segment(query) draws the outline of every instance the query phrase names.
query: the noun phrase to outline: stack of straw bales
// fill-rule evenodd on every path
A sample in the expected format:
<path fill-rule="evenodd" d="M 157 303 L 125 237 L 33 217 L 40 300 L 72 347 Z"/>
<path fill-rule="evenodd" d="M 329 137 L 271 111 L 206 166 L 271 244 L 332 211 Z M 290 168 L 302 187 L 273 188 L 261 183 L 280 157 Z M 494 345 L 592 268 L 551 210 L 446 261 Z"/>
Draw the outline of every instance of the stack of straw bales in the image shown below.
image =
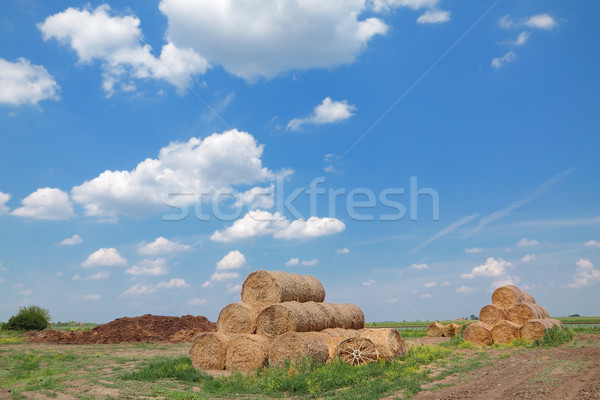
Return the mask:
<path fill-rule="evenodd" d="M 545 330 L 557 325 L 562 326 L 560 321 L 550 318 L 547 310 L 536 303 L 534 298 L 524 291 L 513 285 L 497 288 L 492 295 L 492 304 L 484 306 L 480 311 L 479 322 L 468 327 L 464 333 L 464 339 L 478 345 L 490 345 L 494 343 L 500 343 L 505 344 L 509 343 L 514 339 L 521 338 L 529 340 L 542 339 Z"/>
<path fill-rule="evenodd" d="M 374 342 L 382 358 L 389 359 L 406 353 L 406 345 L 396 329 L 364 329 L 364 315 L 361 309 L 353 304 L 324 303 L 325 291 L 320 281 L 314 277 L 276 271 L 259 270 L 249 274 L 244 282 L 241 293 L 242 302 L 229 304 L 221 310 L 217 323 L 217 332 L 202 333 L 194 339 L 190 353 L 194 368 L 206 370 L 234 369 L 244 371 L 251 371 L 268 363 L 279 364 L 302 357 L 312 357 L 322 362 L 334 359 L 337 347 L 341 341 L 354 337 L 366 337 Z"/>
<path fill-rule="evenodd" d="M 426 331 L 428 337 L 453 337 L 461 334 L 466 327 L 473 323 L 469 321 L 462 324 L 450 323 L 445 325 L 439 322 L 440 321 L 435 321 L 428 326 Z"/>

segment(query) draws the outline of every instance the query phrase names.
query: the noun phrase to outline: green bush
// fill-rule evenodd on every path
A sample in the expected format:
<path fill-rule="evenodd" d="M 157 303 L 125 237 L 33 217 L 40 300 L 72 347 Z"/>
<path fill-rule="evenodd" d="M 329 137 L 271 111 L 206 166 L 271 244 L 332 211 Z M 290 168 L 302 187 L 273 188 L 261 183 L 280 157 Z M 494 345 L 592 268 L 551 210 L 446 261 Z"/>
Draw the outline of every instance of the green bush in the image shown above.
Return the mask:
<path fill-rule="evenodd" d="M 569 328 L 554 326 L 550 329 L 545 330 L 544 334 L 543 339 L 537 339 L 533 342 L 535 346 L 546 347 L 556 347 L 569 341 L 573 339 L 573 332 Z"/>
<path fill-rule="evenodd" d="M 37 330 L 43 330 L 47 328 L 50 317 L 49 311 L 38 306 L 33 305 L 28 307 L 20 307 L 19 311 L 15 316 L 11 317 L 3 328 L 7 330 L 16 330 L 20 331 Z"/>

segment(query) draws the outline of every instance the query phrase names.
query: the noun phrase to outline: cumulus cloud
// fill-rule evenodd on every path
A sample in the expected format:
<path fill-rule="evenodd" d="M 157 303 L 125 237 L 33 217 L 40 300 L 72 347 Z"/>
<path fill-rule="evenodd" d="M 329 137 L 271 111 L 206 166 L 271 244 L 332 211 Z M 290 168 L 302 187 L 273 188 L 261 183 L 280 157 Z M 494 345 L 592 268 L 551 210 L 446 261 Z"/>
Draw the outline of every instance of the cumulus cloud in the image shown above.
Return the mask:
<path fill-rule="evenodd" d="M 150 284 L 144 284 L 140 283 L 133 286 L 123 292 L 122 296 L 136 296 L 152 294 L 158 292 L 156 291 L 171 289 L 183 289 L 191 287 L 184 279 L 174 278 L 169 281 L 162 281 L 154 285 Z"/>
<path fill-rule="evenodd" d="M 59 243 L 59 245 L 65 246 L 69 246 L 79 244 L 83 242 L 82 238 L 79 235 L 75 234 L 72 237 L 64 239 L 64 240 Z"/>
<path fill-rule="evenodd" d="M 359 18 L 369 5 L 366 0 L 351 1 L 333 0 L 326 3 L 297 1 L 274 2 L 231 0 L 222 0 L 218 2 L 203 0 L 193 2 L 180 0 L 161 0 L 159 7 L 168 20 L 167 39 L 180 48 L 190 48 L 207 59 L 213 65 L 221 65 L 228 72 L 249 81 L 255 81 L 262 77 L 269 79 L 291 70 L 305 70 L 315 68 L 329 68 L 354 62 L 374 36 L 386 34 L 388 26 L 377 17 Z"/>
<path fill-rule="evenodd" d="M 87 64 L 97 60 L 101 62 L 103 73 L 103 87 L 109 96 L 118 90 L 130 91 L 135 89 L 131 79 L 152 79 L 165 80 L 176 87 L 182 93 L 195 75 L 204 74 L 209 67 L 208 61 L 187 47 L 180 48 L 171 43 L 163 45 L 159 58 L 153 56 L 151 46 L 139 44 L 142 33 L 139 19 L 131 14 L 123 17 L 112 16 L 110 7 L 105 4 L 93 9 L 68 8 L 62 12 L 50 16 L 38 26 L 45 41 L 55 39 L 61 44 L 70 47 L 76 53 L 80 63 Z"/>
<path fill-rule="evenodd" d="M 317 264 L 318 264 L 319 260 L 317 259 L 311 259 L 313 260 L 308 260 L 302 261 L 302 265 L 307 266 L 313 266 Z"/>
<path fill-rule="evenodd" d="M 287 261 L 284 265 L 290 267 L 290 266 L 294 266 L 299 265 L 300 261 L 299 262 L 299 258 L 291 258 L 291 259 Z"/>
<path fill-rule="evenodd" d="M 435 24 L 450 21 L 451 17 L 451 13 L 449 11 L 435 10 L 428 10 L 417 19 L 417 23 L 422 24 Z"/>
<path fill-rule="evenodd" d="M 1 192 L 0 193 L 0 216 L 9 212 L 9 207 L 5 204 L 10 200 L 11 196 L 12 195 Z"/>
<path fill-rule="evenodd" d="M 523 247 L 539 245 L 539 242 L 536 240 L 530 240 L 526 238 L 522 238 L 517 244 L 518 247 Z"/>
<path fill-rule="evenodd" d="M 521 32 L 513 43 L 513 44 L 517 46 L 521 46 L 525 44 L 528 40 L 530 36 L 530 33 L 526 31 L 522 32 Z"/>
<path fill-rule="evenodd" d="M 500 258 L 496 259 L 492 257 L 489 257 L 484 264 L 474 267 L 471 273 L 466 274 L 462 274 L 461 277 L 467 279 L 472 279 L 476 277 L 499 277 L 505 275 L 507 268 L 512 268 L 513 264 Z"/>
<path fill-rule="evenodd" d="M 508 275 L 507 275 L 498 280 L 494 280 L 490 286 L 489 291 L 493 291 L 498 288 L 503 286 L 510 285 L 516 285 L 518 284 L 520 280 L 518 277 L 514 277 L 514 278 Z"/>
<path fill-rule="evenodd" d="M 237 284 L 233 285 L 232 284 L 228 284 L 225 293 L 230 294 L 237 294 L 241 292 L 242 286 L 241 284 Z"/>
<path fill-rule="evenodd" d="M 339 254 L 346 254 L 350 253 L 350 250 L 347 248 L 341 248 L 343 249 L 338 249 L 337 252 Z"/>
<path fill-rule="evenodd" d="M 414 10 L 418 10 L 422 8 L 432 8 L 436 7 L 440 0 L 371 0 L 370 3 L 372 8 L 375 12 L 388 11 L 394 8 L 399 7 L 405 7 L 410 8 Z"/>
<path fill-rule="evenodd" d="M 16 216 L 46 220 L 66 220 L 71 218 L 75 215 L 71 201 L 68 194 L 59 189 L 46 187 L 37 190 L 22 200 L 22 207 L 15 209 L 11 214 Z"/>
<path fill-rule="evenodd" d="M 465 253 L 470 254 L 474 254 L 482 252 L 484 250 L 481 248 L 476 247 L 472 248 L 465 248 Z"/>
<path fill-rule="evenodd" d="M 102 296 L 98 294 L 88 294 L 83 297 L 85 301 L 86 300 L 98 300 L 102 298 Z"/>
<path fill-rule="evenodd" d="M 587 246 L 600 247 L 600 242 L 598 242 L 594 240 L 591 240 L 587 242 L 586 241 L 585 246 Z"/>
<path fill-rule="evenodd" d="M 72 280 L 104 280 L 109 278 L 110 276 L 110 272 L 106 271 L 101 271 L 96 274 L 89 276 L 82 277 L 78 274 L 75 274 L 72 278 Z"/>
<path fill-rule="evenodd" d="M 574 279 L 573 283 L 567 285 L 567 287 L 574 288 L 580 288 L 594 285 L 600 282 L 600 270 L 593 268 L 594 266 L 589 260 L 583 259 L 579 259 L 577 263 L 576 274 L 574 275 Z"/>
<path fill-rule="evenodd" d="M 500 57 L 493 58 L 491 62 L 491 66 L 496 69 L 499 69 L 505 66 L 516 59 L 516 54 L 512 51 L 508 51 L 504 56 Z"/>
<path fill-rule="evenodd" d="M 459 293 L 464 294 L 468 294 L 472 293 L 476 291 L 476 289 L 468 287 L 463 285 L 458 288 L 457 288 L 456 292 Z"/>
<path fill-rule="evenodd" d="M 536 256 L 535 254 L 527 254 L 522 257 L 521 261 L 525 263 L 528 263 L 534 260 L 535 260 Z"/>
<path fill-rule="evenodd" d="M 90 255 L 81 265 L 85 268 L 94 267 L 98 267 L 107 266 L 112 267 L 127 266 L 127 260 L 120 255 L 118 251 L 114 248 L 101 248 L 95 252 Z"/>
<path fill-rule="evenodd" d="M 139 254 L 146 256 L 150 256 L 162 254 L 167 254 L 187 251 L 191 249 L 191 246 L 179 243 L 178 242 L 169 240 L 163 237 L 157 237 L 153 242 L 149 243 L 143 242 L 139 244 L 137 250 Z"/>
<path fill-rule="evenodd" d="M 237 250 L 233 250 L 225 256 L 217 263 L 216 268 L 217 271 L 223 271 L 236 269 L 240 269 L 246 266 L 246 258 L 241 252 Z"/>
<path fill-rule="evenodd" d="M 311 217 L 307 220 L 296 220 L 283 229 L 276 232 L 272 235 L 276 238 L 280 238 L 289 240 L 294 239 L 307 239 L 332 235 L 341 232 L 345 229 L 345 224 L 336 218 L 325 218 Z"/>
<path fill-rule="evenodd" d="M 246 205 L 250 208 L 254 209 L 258 208 L 263 209 L 271 209 L 274 205 L 274 198 L 275 188 L 272 183 L 269 187 L 254 187 L 244 192 L 237 195 L 237 200 L 234 206 L 241 207 Z"/>
<path fill-rule="evenodd" d="M 410 269 L 414 269 L 419 270 L 428 268 L 428 265 L 424 263 L 419 263 L 421 264 L 413 264 L 409 266 Z"/>
<path fill-rule="evenodd" d="M 516 21 L 513 19 L 511 15 L 506 15 L 501 18 L 499 22 L 500 26 L 505 29 L 509 29 L 517 27 L 527 27 L 537 29 L 550 30 L 557 26 L 558 22 L 551 16 L 545 13 L 543 14 L 539 14 L 526 18 Z"/>
<path fill-rule="evenodd" d="M 154 259 L 147 259 L 143 260 L 129 268 L 124 273 L 135 276 L 156 276 L 165 275 L 168 273 L 167 260 L 164 258 L 158 258 Z"/>
<path fill-rule="evenodd" d="M 97 177 L 71 189 L 73 200 L 83 205 L 88 216 L 107 217 L 116 217 L 121 214 L 136 217 L 145 217 L 166 208 L 165 204 L 175 207 L 191 205 L 202 199 L 209 200 L 207 194 L 231 191 L 234 185 L 244 185 L 274 179 L 276 175 L 262 165 L 261 158 L 264 146 L 258 144 L 252 135 L 234 129 L 220 133 L 215 133 L 205 138 L 192 138 L 186 142 L 173 142 L 161 149 L 157 158 L 148 158 L 140 163 L 131 171 L 105 171 Z"/>
<path fill-rule="evenodd" d="M 22 58 L 13 63 L 0 57 L 0 86 L 2 89 L 0 92 L 0 104 L 5 104 L 14 106 L 18 106 L 26 104 L 35 105 L 44 100 L 58 100 L 60 87 L 43 66 L 39 65 L 32 65 L 29 60 Z"/>
<path fill-rule="evenodd" d="M 292 119 L 285 129 L 297 131 L 302 129 L 302 126 L 307 124 L 318 125 L 340 122 L 348 119 L 353 115 L 357 108 L 353 105 L 348 104 L 347 100 L 337 101 L 333 101 L 330 97 L 326 97 L 322 102 L 322 103 L 315 107 L 311 115 L 307 117 Z"/>

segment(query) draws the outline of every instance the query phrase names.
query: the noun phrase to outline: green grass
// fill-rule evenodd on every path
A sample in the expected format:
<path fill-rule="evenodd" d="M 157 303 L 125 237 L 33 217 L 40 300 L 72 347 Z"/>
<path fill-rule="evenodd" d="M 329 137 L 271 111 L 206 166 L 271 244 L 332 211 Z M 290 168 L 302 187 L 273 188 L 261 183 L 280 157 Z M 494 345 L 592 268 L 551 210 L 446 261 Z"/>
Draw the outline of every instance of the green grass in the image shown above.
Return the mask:
<path fill-rule="evenodd" d="M 172 379 L 184 382 L 196 382 L 200 381 L 200 377 L 206 377 L 193 367 L 189 357 L 181 357 L 174 359 L 163 359 L 151 362 L 147 364 L 141 369 L 124 375 L 122 379 L 127 380 L 136 380 L 150 382 L 155 382 L 161 379 Z"/>

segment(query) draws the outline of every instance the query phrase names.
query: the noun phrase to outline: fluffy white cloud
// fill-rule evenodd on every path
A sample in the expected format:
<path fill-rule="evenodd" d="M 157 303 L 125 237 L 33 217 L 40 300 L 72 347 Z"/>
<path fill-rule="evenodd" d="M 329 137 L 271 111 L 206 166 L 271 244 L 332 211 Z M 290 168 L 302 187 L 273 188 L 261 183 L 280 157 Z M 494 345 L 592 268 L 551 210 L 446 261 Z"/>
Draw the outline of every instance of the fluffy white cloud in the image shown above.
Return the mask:
<path fill-rule="evenodd" d="M 507 268 L 512 268 L 513 264 L 500 258 L 496 259 L 491 257 L 486 260 L 485 264 L 479 265 L 481 266 L 474 267 L 471 273 L 461 275 L 462 278 L 471 279 L 478 277 L 499 277 L 505 275 Z"/>
<path fill-rule="evenodd" d="M 275 232 L 274 237 L 290 240 L 291 239 L 305 239 L 331 235 L 341 232 L 345 229 L 345 224 L 336 218 L 325 218 L 311 217 L 307 220 L 296 220 L 283 229 Z"/>
<path fill-rule="evenodd" d="M 72 199 L 83 205 L 88 216 L 109 217 L 124 215 L 143 217 L 166 208 L 165 204 L 184 207 L 195 203 L 204 195 L 203 200 L 209 200 L 209 194 L 231 191 L 232 185 L 244 185 L 274 179 L 275 175 L 262 165 L 261 158 L 264 146 L 258 144 L 252 135 L 235 130 L 230 130 L 222 133 L 215 133 L 203 139 L 192 138 L 186 142 L 173 142 L 161 149 L 156 159 L 149 158 L 141 162 L 131 171 L 105 171 L 97 177 L 72 189 Z"/>
<path fill-rule="evenodd" d="M 0 216 L 9 212 L 9 207 L 5 204 L 10 200 L 11 196 L 12 195 L 1 192 L 0 193 Z"/>
<path fill-rule="evenodd" d="M 0 104 L 7 104 L 17 106 L 25 104 L 35 105 L 44 100 L 58 100 L 60 87 L 43 66 L 39 65 L 32 65 L 29 60 L 20 57 L 14 64 L 2 58 L 0 58 L 0 92 Z"/>
<path fill-rule="evenodd" d="M 239 269 L 246 266 L 246 261 L 245 257 L 242 253 L 237 250 L 233 250 L 225 256 L 217 263 L 216 268 L 217 271 L 225 271 L 230 270 Z"/>
<path fill-rule="evenodd" d="M 165 275 L 168 273 L 167 260 L 164 258 L 157 258 L 153 260 L 151 259 L 145 259 L 129 268 L 124 273 L 135 276 L 156 276 Z"/>
<path fill-rule="evenodd" d="M 213 283 L 217 283 L 222 281 L 238 279 L 242 276 L 237 272 L 214 272 L 211 277 L 210 280 L 206 281 L 202 286 L 203 288 L 209 286 Z"/>
<path fill-rule="evenodd" d="M 598 242 L 594 240 L 591 240 L 587 242 L 586 241 L 585 246 L 589 246 L 600 247 L 600 242 Z"/>
<path fill-rule="evenodd" d="M 167 39 L 181 48 L 192 48 L 214 65 L 222 65 L 227 72 L 253 82 L 261 77 L 269 79 L 290 70 L 304 70 L 312 68 L 329 68 L 354 62 L 374 36 L 385 34 L 389 27 L 377 17 L 359 19 L 361 14 L 369 5 L 366 0 L 331 0 L 326 3 L 306 1 L 265 2 L 258 0 L 221 0 L 217 2 L 209 0 L 188 1 L 184 0 L 162 0 L 159 7 L 168 20 Z"/>
<path fill-rule="evenodd" d="M 420 263 L 422 264 L 413 264 L 410 266 L 408 267 L 411 269 L 415 269 L 419 270 L 428 268 L 428 265 L 424 263 Z"/>
<path fill-rule="evenodd" d="M 527 254 L 522 257 L 521 261 L 525 263 L 528 263 L 534 260 L 535 260 L 536 256 L 535 254 Z"/>
<path fill-rule="evenodd" d="M 299 265 L 299 261 L 300 262 L 298 258 L 291 258 L 291 259 L 287 261 L 284 265 L 289 267 L 290 266 L 294 266 Z"/>
<path fill-rule="evenodd" d="M 101 266 L 108 266 L 112 267 L 125 266 L 127 265 L 127 260 L 121 256 L 115 248 L 102 248 L 91 254 L 81 265 L 85 268 Z"/>
<path fill-rule="evenodd" d="M 516 55 L 513 51 L 509 51 L 504 55 L 505 56 L 493 58 L 491 62 L 491 66 L 496 69 L 499 69 L 505 66 L 509 63 L 515 60 L 516 60 Z"/>
<path fill-rule="evenodd" d="M 423 8 L 434 8 L 439 2 L 439 0 L 372 0 L 370 1 L 372 9 L 376 12 L 388 11 L 394 8 L 401 7 L 406 7 L 411 9 L 416 10 Z"/>
<path fill-rule="evenodd" d="M 526 31 L 524 31 L 519 34 L 517 38 L 514 42 L 514 45 L 519 46 L 521 46 L 525 44 L 528 40 L 530 36 L 530 33 Z"/>
<path fill-rule="evenodd" d="M 82 297 L 86 300 L 98 300 L 102 298 L 102 296 L 98 294 L 89 294 Z"/>
<path fill-rule="evenodd" d="M 225 289 L 225 293 L 230 294 L 237 294 L 241 292 L 242 286 L 241 284 L 237 284 L 233 285 L 229 284 L 226 286 L 228 286 L 226 290 Z"/>
<path fill-rule="evenodd" d="M 82 238 L 79 235 L 75 234 L 72 237 L 64 239 L 64 240 L 59 243 L 59 245 L 68 246 L 79 244 L 83 242 Z"/>
<path fill-rule="evenodd" d="M 417 23 L 422 24 L 435 24 L 450 21 L 451 17 L 451 13 L 449 11 L 435 10 L 428 10 L 417 19 Z"/>
<path fill-rule="evenodd" d="M 567 287 L 574 288 L 579 288 L 594 285 L 600 282 L 600 270 L 593 268 L 594 266 L 589 260 L 583 259 L 579 259 L 577 263 L 577 267 L 576 272 L 573 283 L 567 285 Z"/>
<path fill-rule="evenodd" d="M 470 254 L 474 254 L 482 252 L 484 250 L 481 248 L 476 247 L 472 248 L 465 248 L 465 253 Z"/>
<path fill-rule="evenodd" d="M 104 280 L 109 278 L 110 276 L 110 272 L 106 271 L 101 271 L 96 274 L 90 276 L 82 277 L 78 274 L 74 275 L 71 280 Z"/>
<path fill-rule="evenodd" d="M 373 280 L 369 280 L 364 282 L 361 284 L 364 286 L 371 286 L 376 282 Z"/>
<path fill-rule="evenodd" d="M 494 280 L 490 286 L 489 291 L 492 292 L 496 289 L 503 286 L 510 285 L 517 285 L 520 281 L 518 277 L 512 278 L 511 276 L 507 275 L 498 280 Z"/>
<path fill-rule="evenodd" d="M 427 282 L 429 283 L 425 283 L 424 286 L 426 288 L 431 288 L 437 286 L 437 283 L 435 282 Z"/>
<path fill-rule="evenodd" d="M 46 187 L 47 188 L 41 188 L 32 193 L 24 199 L 22 201 L 23 206 L 14 210 L 11 214 L 22 217 L 46 220 L 66 220 L 71 218 L 75 215 L 71 201 L 68 194 L 59 189 Z"/>
<path fill-rule="evenodd" d="M 539 245 L 539 242 L 536 240 L 530 240 L 526 238 L 522 238 L 517 244 L 518 247 L 523 247 Z"/>
<path fill-rule="evenodd" d="M 250 208 L 255 209 L 271 209 L 274 205 L 274 198 L 275 188 L 273 184 L 268 187 L 254 187 L 244 192 L 237 195 L 237 200 L 235 206 L 240 207 L 246 205 Z"/>
<path fill-rule="evenodd" d="M 173 289 L 184 289 L 189 287 L 190 285 L 185 282 L 185 280 L 177 278 L 174 278 L 169 281 L 162 281 L 158 283 L 153 285 L 141 284 L 137 284 L 131 287 L 124 292 L 121 296 L 133 296 L 146 295 L 155 293 L 160 290 Z"/>
<path fill-rule="evenodd" d="M 353 105 L 348 104 L 347 100 L 337 101 L 333 101 L 329 96 L 323 99 L 322 103 L 316 106 L 309 117 L 292 119 L 287 125 L 286 129 L 296 131 L 301 129 L 303 125 L 310 124 L 317 125 L 340 122 L 348 119 L 353 115 L 357 108 Z"/>
<path fill-rule="evenodd" d="M 468 294 L 472 293 L 476 291 L 477 290 L 463 285 L 458 288 L 457 288 L 456 292 L 459 293 L 464 294 Z"/>
<path fill-rule="evenodd" d="M 150 256 L 154 255 L 174 253 L 187 251 L 191 249 L 190 245 L 181 244 L 175 241 L 171 241 L 163 237 L 157 237 L 153 242 L 149 243 L 143 242 L 139 244 L 137 250 L 139 254 L 146 256 Z"/>
<path fill-rule="evenodd" d="M 507 29 L 518 27 L 526 27 L 538 29 L 550 30 L 558 25 L 558 22 L 551 16 L 547 14 L 537 14 L 519 21 L 514 21 L 510 15 L 506 15 L 500 19 L 499 23 L 502 28 Z"/>
<path fill-rule="evenodd" d="M 343 249 L 338 249 L 337 252 L 339 254 L 349 254 L 350 252 L 351 251 L 347 248 L 341 248 Z"/>
<path fill-rule="evenodd" d="M 313 260 L 308 260 L 302 261 L 302 265 L 307 266 L 313 266 L 317 264 L 318 264 L 319 260 L 317 259 L 311 259 Z"/>
<path fill-rule="evenodd" d="M 163 79 L 177 87 L 180 92 L 184 91 L 194 75 L 203 74 L 209 67 L 208 61 L 188 48 L 178 48 L 172 43 L 165 44 L 158 59 L 153 55 L 150 46 L 139 44 L 142 33 L 139 19 L 132 15 L 121 17 L 111 15 L 110 7 L 104 4 L 94 10 L 86 9 L 69 8 L 62 12 L 50 16 L 38 26 L 45 41 L 55 39 L 60 43 L 71 47 L 76 53 L 80 63 L 89 63 L 98 59 L 102 65 L 104 82 L 103 87 L 109 96 L 117 90 L 134 91 L 130 78 L 145 79 Z"/>

